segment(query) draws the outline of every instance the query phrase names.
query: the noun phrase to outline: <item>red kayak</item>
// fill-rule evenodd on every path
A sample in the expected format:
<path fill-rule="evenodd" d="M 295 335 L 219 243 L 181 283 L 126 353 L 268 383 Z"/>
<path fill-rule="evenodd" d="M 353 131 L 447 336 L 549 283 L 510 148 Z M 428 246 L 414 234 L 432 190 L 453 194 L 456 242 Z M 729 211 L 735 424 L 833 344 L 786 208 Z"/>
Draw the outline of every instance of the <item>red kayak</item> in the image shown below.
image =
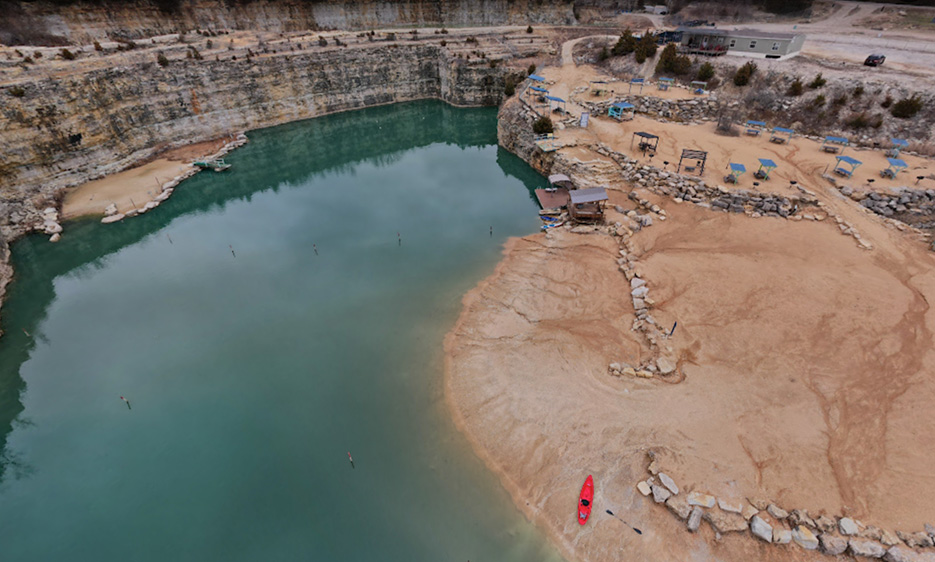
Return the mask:
<path fill-rule="evenodd" d="M 594 491 L 593 477 L 589 474 L 581 490 L 578 506 L 578 520 L 579 524 L 584 525 L 587 521 L 591 513 Z"/>

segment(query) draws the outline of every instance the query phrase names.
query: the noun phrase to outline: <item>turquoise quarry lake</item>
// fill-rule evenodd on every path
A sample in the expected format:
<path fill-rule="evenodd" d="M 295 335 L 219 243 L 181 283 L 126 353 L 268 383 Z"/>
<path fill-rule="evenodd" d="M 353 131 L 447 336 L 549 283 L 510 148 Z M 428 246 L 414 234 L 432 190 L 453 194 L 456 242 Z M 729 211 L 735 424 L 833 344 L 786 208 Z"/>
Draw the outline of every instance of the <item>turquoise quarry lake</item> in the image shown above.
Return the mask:
<path fill-rule="evenodd" d="M 435 101 L 366 109 L 253 132 L 250 143 L 227 157 L 233 168 L 224 174 L 205 172 L 184 183 L 167 203 L 143 216 L 108 226 L 93 220 L 70 223 L 60 244 L 36 235 L 17 242 L 12 249 L 17 276 L 3 309 L 4 338 L 0 339 L 0 560 L 22 561 L 334 561 L 561 561 L 542 533 L 526 521 L 450 420 L 443 398 L 443 338 L 458 316 L 461 296 L 494 269 L 506 237 L 533 233 L 539 225 L 531 190 L 545 183 L 529 166 L 497 147 L 495 109 L 455 109 Z"/>

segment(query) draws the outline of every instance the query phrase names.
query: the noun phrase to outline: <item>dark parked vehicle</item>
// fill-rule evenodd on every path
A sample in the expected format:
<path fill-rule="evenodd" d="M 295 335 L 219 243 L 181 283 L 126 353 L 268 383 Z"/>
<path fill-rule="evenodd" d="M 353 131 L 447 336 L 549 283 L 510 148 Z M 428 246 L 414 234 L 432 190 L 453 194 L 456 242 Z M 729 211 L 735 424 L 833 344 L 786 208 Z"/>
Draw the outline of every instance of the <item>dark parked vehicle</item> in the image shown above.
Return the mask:
<path fill-rule="evenodd" d="M 883 64 L 885 60 L 885 56 L 881 54 L 872 54 L 865 59 L 864 65 L 869 66 L 877 66 Z"/>
<path fill-rule="evenodd" d="M 655 37 L 656 42 L 658 45 L 662 45 L 670 43 L 677 43 L 681 42 L 682 38 L 682 32 L 678 31 L 664 31 L 656 34 Z"/>

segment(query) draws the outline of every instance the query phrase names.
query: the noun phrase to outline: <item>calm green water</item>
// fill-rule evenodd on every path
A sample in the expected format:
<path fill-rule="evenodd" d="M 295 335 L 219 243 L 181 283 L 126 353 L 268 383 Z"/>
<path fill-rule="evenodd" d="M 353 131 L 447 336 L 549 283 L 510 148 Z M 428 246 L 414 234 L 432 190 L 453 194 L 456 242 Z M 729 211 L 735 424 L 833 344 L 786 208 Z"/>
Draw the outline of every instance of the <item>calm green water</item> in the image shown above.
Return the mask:
<path fill-rule="evenodd" d="M 257 561 L 337 560 L 454 561 L 560 561 L 539 532 L 526 522 L 449 421 L 442 392 L 442 339 L 458 315 L 461 295 L 494 269 L 505 237 L 533 232 L 539 224 L 530 190 L 544 181 L 522 162 L 496 147 L 494 109 L 453 109 L 435 101 L 362 110 L 252 133 L 249 145 L 229 156 L 230 174 L 198 174 L 155 212 L 112 226 L 90 221 L 69 225 L 59 245 L 36 236 L 13 246 L 17 276 L 2 314 L 7 335 L 0 340 L 0 470 L 0 559 L 18 561 Z M 357 468 L 350 467 L 345 451 L 352 451 Z"/>

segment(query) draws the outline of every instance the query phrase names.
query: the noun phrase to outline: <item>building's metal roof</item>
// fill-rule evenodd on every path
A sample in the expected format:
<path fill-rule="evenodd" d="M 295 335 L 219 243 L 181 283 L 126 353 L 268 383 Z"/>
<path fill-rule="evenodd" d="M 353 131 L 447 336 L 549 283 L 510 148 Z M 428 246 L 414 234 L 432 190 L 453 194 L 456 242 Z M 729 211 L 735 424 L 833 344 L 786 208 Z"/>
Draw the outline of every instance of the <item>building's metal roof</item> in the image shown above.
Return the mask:
<path fill-rule="evenodd" d="M 798 34 L 777 32 L 773 32 L 761 31 L 753 29 L 740 29 L 738 30 L 730 30 L 726 33 L 731 37 L 757 39 L 761 38 L 770 39 L 782 39 L 791 40 L 802 34 Z"/>
<path fill-rule="evenodd" d="M 589 203 L 608 200 L 608 197 L 605 188 L 601 187 L 573 190 L 569 192 L 572 204 Z"/>
<path fill-rule="evenodd" d="M 547 177 L 550 184 L 554 184 L 560 182 L 567 182 L 571 183 L 571 179 L 567 175 L 563 174 L 553 174 Z"/>
<path fill-rule="evenodd" d="M 676 31 L 680 32 L 684 34 L 714 36 L 728 36 L 732 38 L 767 39 L 778 39 L 791 40 L 804 34 L 799 34 L 775 32 L 763 31 L 752 29 L 739 29 L 729 30 L 713 28 L 679 27 Z"/>
<path fill-rule="evenodd" d="M 729 31 L 720 29 L 712 28 L 681 27 L 680 27 L 675 31 L 685 34 L 719 36 L 727 36 Z"/>

